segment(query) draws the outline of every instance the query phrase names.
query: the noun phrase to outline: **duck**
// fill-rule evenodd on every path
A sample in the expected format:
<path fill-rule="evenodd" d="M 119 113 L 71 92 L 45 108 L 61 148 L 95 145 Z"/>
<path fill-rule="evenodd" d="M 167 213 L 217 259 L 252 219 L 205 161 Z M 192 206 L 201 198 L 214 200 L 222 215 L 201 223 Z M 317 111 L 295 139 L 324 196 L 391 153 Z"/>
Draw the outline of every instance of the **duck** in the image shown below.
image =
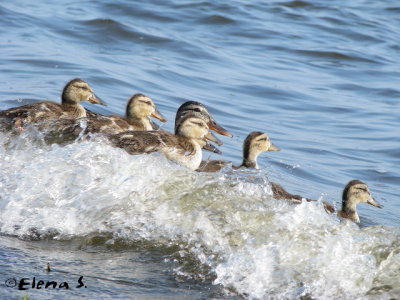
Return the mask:
<path fill-rule="evenodd" d="M 357 203 L 366 203 L 378 208 L 383 208 L 383 206 L 376 202 L 376 201 L 372 196 L 367 184 L 357 179 L 353 179 L 347 183 L 343 191 L 342 198 L 342 206 L 341 210 L 337 212 L 338 216 L 344 219 L 348 219 L 356 223 L 360 223 L 360 219 L 356 209 Z"/>
<path fill-rule="evenodd" d="M 88 101 L 93 104 L 107 105 L 100 98 L 95 95 L 90 85 L 82 79 L 76 78 L 68 82 L 63 89 L 61 97 L 61 104 L 49 101 L 44 101 L 12 108 L 6 110 L 0 111 L 0 118 L 5 119 L 11 128 L 17 128 L 22 130 L 24 126 L 53 119 L 64 118 L 72 118 L 74 119 L 86 117 L 86 109 L 79 103 L 82 101 Z"/>
<path fill-rule="evenodd" d="M 105 116 L 98 114 L 92 112 L 88 113 L 89 123 L 88 125 L 91 127 L 91 132 L 115 133 L 132 130 L 133 131 L 140 131 L 155 130 L 160 129 L 158 125 L 152 122 L 151 117 L 155 118 L 163 122 L 167 122 L 164 116 L 159 112 L 151 98 L 141 93 L 137 93 L 130 97 L 127 102 L 125 117 L 116 116 L 114 115 L 105 117 Z"/>
<path fill-rule="evenodd" d="M 273 144 L 270 140 L 269 136 L 265 133 L 258 131 L 250 132 L 244 141 L 243 146 L 243 160 L 241 165 L 236 166 L 232 166 L 233 169 L 241 169 L 245 168 L 254 169 L 259 169 L 257 161 L 258 156 L 263 152 L 268 151 L 280 151 L 280 148 Z M 220 160 L 210 160 L 208 161 L 202 161 L 198 171 L 205 172 L 214 172 L 218 171 L 231 162 Z"/>
<path fill-rule="evenodd" d="M 231 167 L 234 169 L 260 169 L 257 160 L 258 156 L 263 152 L 268 151 L 280 151 L 280 148 L 273 144 L 270 140 L 267 134 L 260 131 L 253 131 L 245 138 L 243 145 L 243 160 L 241 165 Z M 296 203 L 300 203 L 304 200 L 309 201 L 317 201 L 288 192 L 279 184 L 271 181 L 270 183 L 273 195 L 273 198 L 278 200 L 285 199 Z M 212 160 L 210 161 L 203 161 L 197 171 L 202 172 L 217 172 L 231 162 L 220 160 Z M 331 213 L 335 211 L 335 208 L 329 203 L 324 201 L 323 204 L 326 211 Z"/>
<path fill-rule="evenodd" d="M 215 142 L 217 139 L 209 130 L 207 123 L 203 119 L 190 115 L 180 119 L 176 125 L 175 134 L 170 133 L 166 131 L 128 131 L 115 134 L 105 135 L 112 146 L 121 148 L 133 155 L 146 153 L 159 152 L 169 159 L 194 171 L 199 167 L 202 160 L 202 153 L 201 149 L 208 141 Z"/>

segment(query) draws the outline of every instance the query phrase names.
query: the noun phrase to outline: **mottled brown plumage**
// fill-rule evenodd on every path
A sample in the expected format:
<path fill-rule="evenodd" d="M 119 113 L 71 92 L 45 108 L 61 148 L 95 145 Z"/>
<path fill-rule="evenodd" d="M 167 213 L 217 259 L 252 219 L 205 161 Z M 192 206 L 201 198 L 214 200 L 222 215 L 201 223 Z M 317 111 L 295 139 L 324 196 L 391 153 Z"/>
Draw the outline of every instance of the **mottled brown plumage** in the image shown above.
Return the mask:
<path fill-rule="evenodd" d="M 185 138 L 165 131 L 128 131 L 113 135 L 108 135 L 108 139 L 111 141 L 113 146 L 125 149 L 130 154 L 137 154 L 168 151 L 177 151 L 183 154 L 189 154 L 194 152 L 195 148 L 193 144 Z"/>
<path fill-rule="evenodd" d="M 59 104 L 49 101 L 45 101 L 33 104 L 24 105 L 6 110 L 0 112 L 0 118 L 3 118 L 2 123 L 8 123 L 10 129 L 16 127 L 21 128 L 27 125 L 60 118 L 81 118 L 86 116 L 86 111 L 82 105 L 78 102 L 84 101 L 88 101 L 94 104 L 104 104 L 99 98 L 95 96 L 91 87 L 84 81 L 80 79 L 73 79 L 67 83 L 63 90 L 61 99 L 63 103 Z"/>
<path fill-rule="evenodd" d="M 206 161 L 202 161 L 197 171 L 202 172 L 217 172 L 219 171 L 230 163 L 229 161 L 219 160 L 208 160 Z"/>
<path fill-rule="evenodd" d="M 176 135 L 165 131 L 130 131 L 117 134 L 112 134 L 106 135 L 111 144 L 116 147 L 122 148 L 131 154 L 138 154 L 156 152 L 161 152 L 169 159 L 174 161 L 193 170 L 197 169 L 200 164 L 202 155 L 201 148 L 206 139 L 213 140 L 213 136 L 209 134 L 209 129 L 206 123 L 201 119 L 191 116 L 184 118 L 177 124 Z"/>

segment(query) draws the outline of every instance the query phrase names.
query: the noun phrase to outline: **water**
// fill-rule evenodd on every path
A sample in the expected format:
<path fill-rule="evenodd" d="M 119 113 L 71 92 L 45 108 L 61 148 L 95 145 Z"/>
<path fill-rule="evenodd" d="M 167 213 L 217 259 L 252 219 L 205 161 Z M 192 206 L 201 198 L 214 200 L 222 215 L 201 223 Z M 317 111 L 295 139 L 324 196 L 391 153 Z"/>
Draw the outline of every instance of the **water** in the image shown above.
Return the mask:
<path fill-rule="evenodd" d="M 14 1 L 0 4 L 1 69 L 0 78 L 0 109 L 45 99 L 58 101 L 64 84 L 75 76 L 87 80 L 98 95 L 108 103 L 107 108 L 90 106 L 93 110 L 106 114 L 123 114 L 127 99 L 136 92 L 148 93 L 169 121 L 163 128 L 171 131 L 177 107 L 186 100 L 200 101 L 210 109 L 216 120 L 236 136 L 223 139 L 223 158 L 240 164 L 242 141 L 251 130 L 265 131 L 283 151 L 263 154 L 258 161 L 263 170 L 235 173 L 228 169 L 216 174 L 195 173 L 173 164 L 159 155 L 133 156 L 96 141 L 60 146 L 42 144 L 40 134 L 28 130 L 16 138 L 0 132 L 0 140 L 10 142 L 0 147 L 0 223 L 1 283 L 10 278 L 33 278 L 70 283 L 70 290 L 29 289 L 22 291 L 1 284 L 0 299 L 21 299 L 25 294 L 31 299 L 111 299 L 288 298 L 385 299 L 400 296 L 400 238 L 399 171 L 393 167 L 399 163 L 399 75 L 400 5 L 395 1 L 242 1 L 167 1 L 100 1 L 58 2 L 50 1 Z M 340 207 L 341 190 L 353 177 L 365 181 L 378 201 L 386 207 L 382 210 L 359 204 L 360 226 L 326 214 L 320 203 L 305 203 L 296 206 L 272 199 L 268 180 L 281 183 L 290 192 L 328 201 Z M 80 275 L 87 287 L 76 288 Z M 51 264 L 52 272 L 45 272 L 46 262 Z"/>

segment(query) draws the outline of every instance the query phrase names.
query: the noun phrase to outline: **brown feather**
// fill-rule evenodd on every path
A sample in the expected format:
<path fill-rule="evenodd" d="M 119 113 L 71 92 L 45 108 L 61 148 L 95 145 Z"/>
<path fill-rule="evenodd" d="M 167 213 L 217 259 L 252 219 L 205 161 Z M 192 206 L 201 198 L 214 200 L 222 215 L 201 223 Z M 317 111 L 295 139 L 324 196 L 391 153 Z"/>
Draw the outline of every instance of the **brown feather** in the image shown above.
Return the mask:
<path fill-rule="evenodd" d="M 223 168 L 229 163 L 228 161 L 220 160 L 210 160 L 206 161 L 202 161 L 197 171 L 202 172 L 215 172 L 219 171 Z"/>
<path fill-rule="evenodd" d="M 9 122 L 13 122 L 17 119 L 21 119 L 23 124 L 24 125 L 42 122 L 50 119 L 54 119 L 62 117 L 71 117 L 69 118 L 79 117 L 81 110 L 76 108 L 78 106 L 84 108 L 78 104 L 76 105 L 63 105 L 48 101 L 38 103 L 25 105 L 18 107 L 7 109 L 9 110 L 0 111 L 0 117 L 8 119 Z"/>
<path fill-rule="evenodd" d="M 189 142 L 186 138 L 181 137 L 165 131 L 129 131 L 111 135 L 107 135 L 107 137 L 111 142 L 113 146 L 125 149 L 130 154 L 136 154 L 156 152 L 178 151 L 184 153 L 192 153 L 194 150 L 193 144 Z"/>
<path fill-rule="evenodd" d="M 308 202 L 316 202 L 317 200 L 306 198 L 296 194 L 292 194 L 286 191 L 280 184 L 272 182 L 271 183 L 270 181 L 273 194 L 273 197 L 278 200 L 282 199 L 291 200 L 295 202 L 299 202 L 303 201 L 303 199 L 307 201 Z M 334 206 L 329 203 L 323 200 L 323 204 L 325 209 L 328 213 L 332 213 L 336 211 L 335 210 Z"/>

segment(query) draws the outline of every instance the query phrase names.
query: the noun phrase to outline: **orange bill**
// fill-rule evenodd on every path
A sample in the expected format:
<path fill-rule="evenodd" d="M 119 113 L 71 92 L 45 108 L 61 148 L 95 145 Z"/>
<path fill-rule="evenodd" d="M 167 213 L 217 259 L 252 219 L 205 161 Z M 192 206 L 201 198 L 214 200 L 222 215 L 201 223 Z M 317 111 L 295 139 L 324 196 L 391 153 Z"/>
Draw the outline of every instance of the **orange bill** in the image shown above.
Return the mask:
<path fill-rule="evenodd" d="M 102 105 L 107 106 L 107 104 L 94 94 L 92 94 L 92 96 L 87 100 L 91 103 L 94 104 L 98 104 Z"/>
<path fill-rule="evenodd" d="M 167 121 L 163 115 L 156 109 L 155 110 L 150 116 L 155 118 L 161 121 L 162 122 L 167 122 Z"/>
<path fill-rule="evenodd" d="M 209 120 L 208 125 L 209 129 L 214 131 L 218 133 L 219 134 L 226 136 L 233 137 L 233 135 L 221 126 L 218 124 L 212 119 Z"/>
<path fill-rule="evenodd" d="M 371 205 L 379 208 L 383 208 L 383 206 L 376 202 L 374 198 L 372 197 L 366 202 Z"/>
<path fill-rule="evenodd" d="M 269 146 L 268 151 L 280 151 L 281 149 L 275 145 L 271 143 L 270 148 Z"/>

